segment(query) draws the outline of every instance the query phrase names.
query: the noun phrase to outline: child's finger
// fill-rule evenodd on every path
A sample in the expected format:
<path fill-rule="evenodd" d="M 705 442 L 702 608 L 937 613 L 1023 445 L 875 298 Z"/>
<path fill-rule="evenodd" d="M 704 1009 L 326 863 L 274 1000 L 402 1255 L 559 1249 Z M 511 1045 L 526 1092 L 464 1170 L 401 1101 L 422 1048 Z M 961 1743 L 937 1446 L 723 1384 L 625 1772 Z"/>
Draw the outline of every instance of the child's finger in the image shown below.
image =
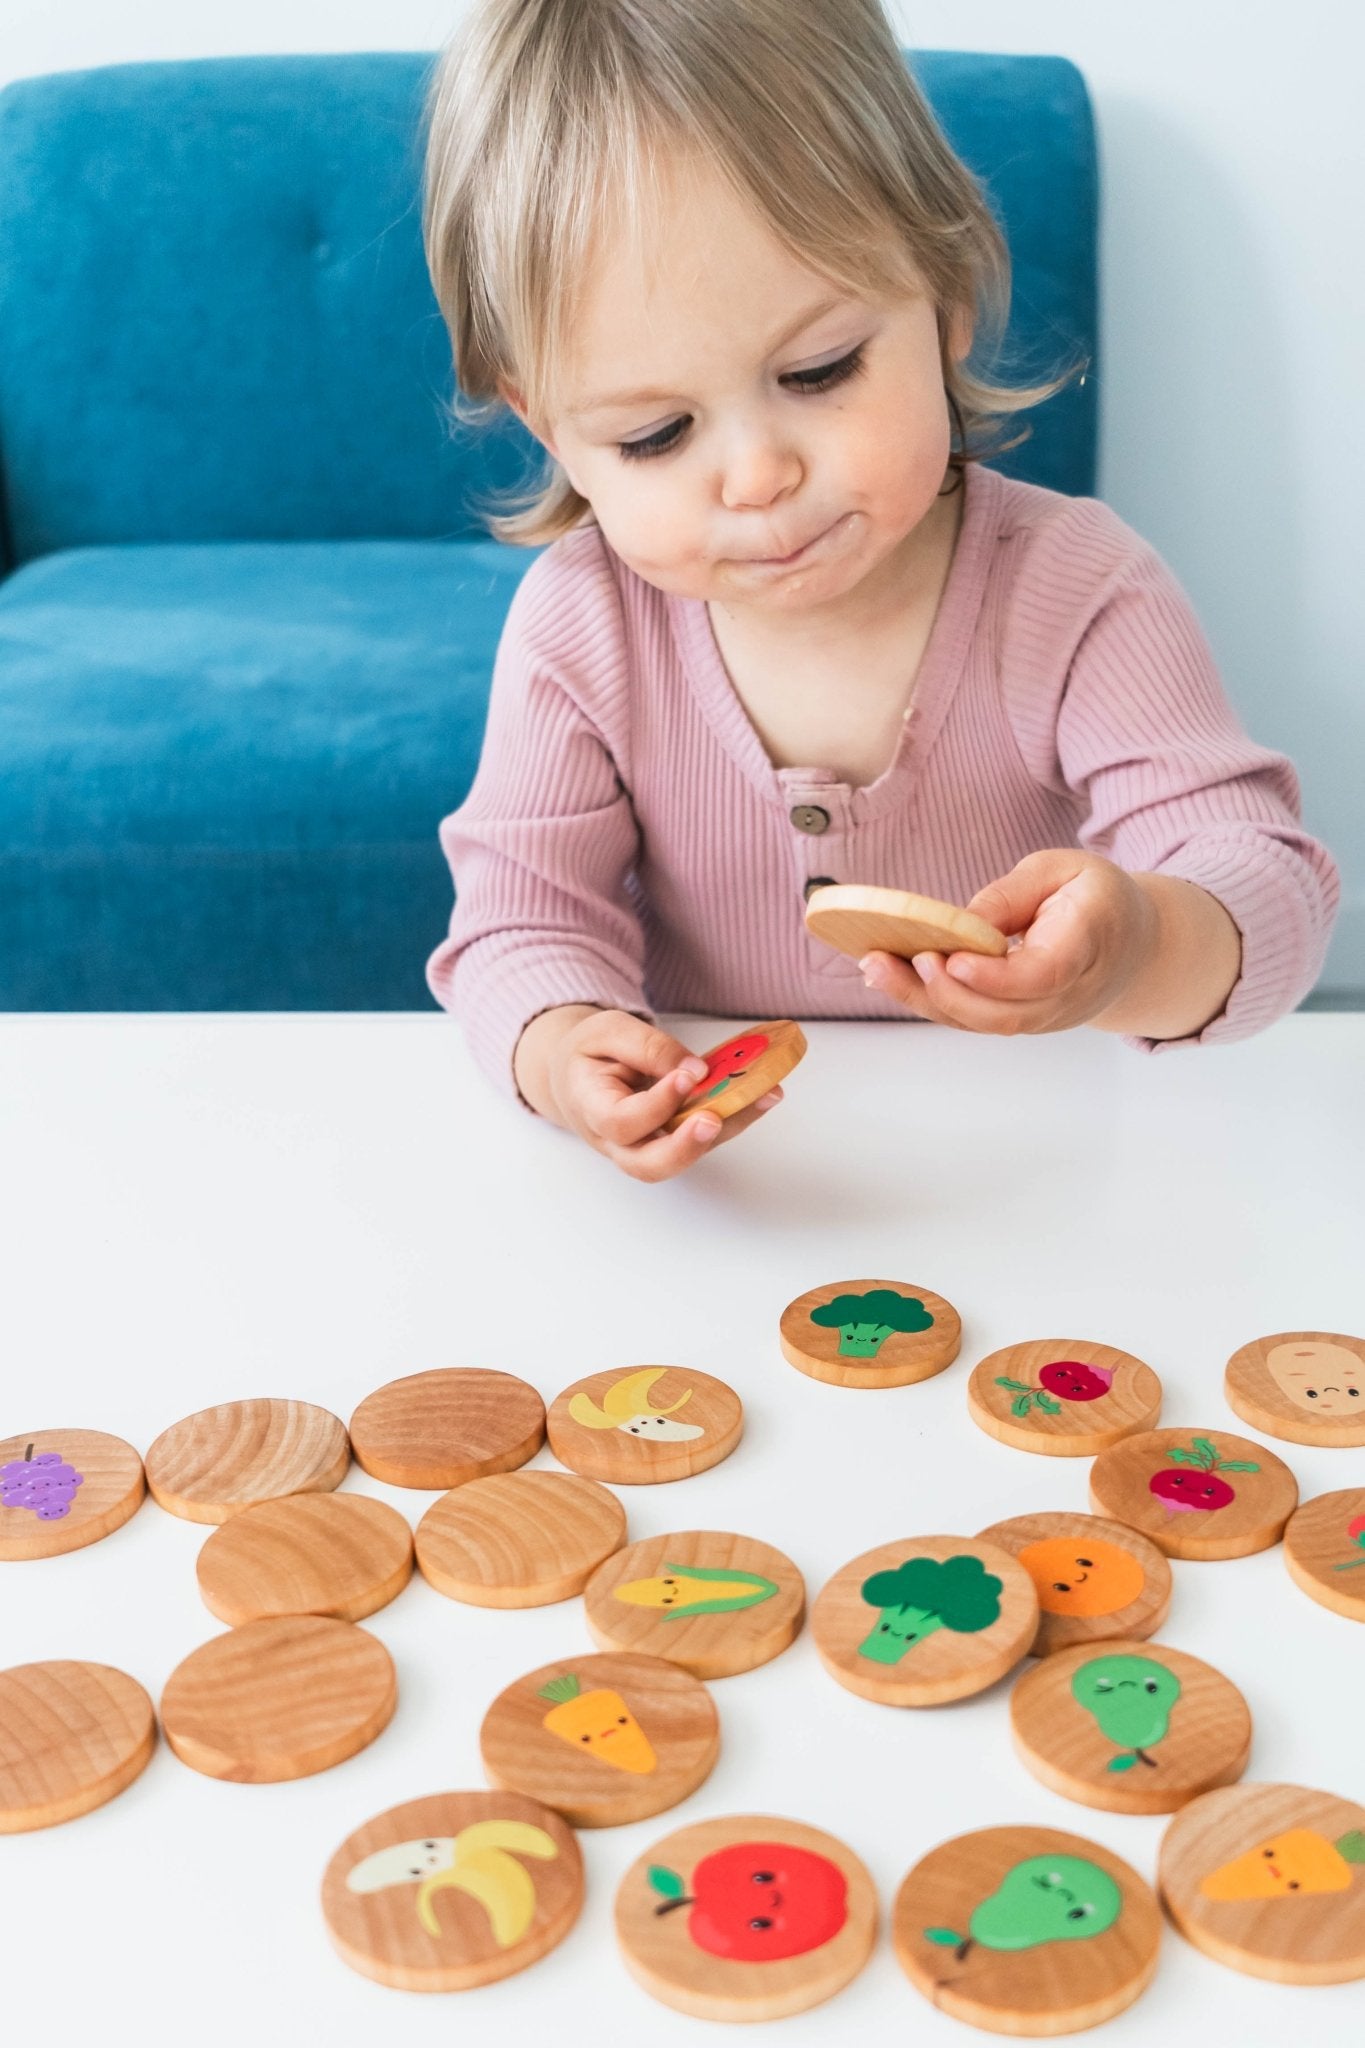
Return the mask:
<path fill-rule="evenodd" d="M 778 1085 L 757 1102 L 746 1109 L 722 1121 L 721 1131 L 706 1149 L 714 1150 L 743 1132 L 783 1099 L 783 1089 Z"/>
<path fill-rule="evenodd" d="M 689 1088 L 705 1077 L 706 1062 L 677 1039 L 657 1026 L 621 1012 L 604 1014 L 600 1031 L 595 1031 L 584 1047 L 595 1056 L 613 1058 L 632 1074 L 653 1081 L 662 1080 L 682 1066 L 690 1072 Z"/>
<path fill-rule="evenodd" d="M 1051 1029 L 1060 1013 L 1057 993 L 1041 997 L 990 997 L 966 986 L 945 971 L 941 955 L 917 955 L 915 963 L 922 976 L 931 1019 L 975 1032 L 1009 1035 Z"/>
<path fill-rule="evenodd" d="M 881 950 L 873 950 L 859 961 L 866 983 L 900 1003 L 926 1019 L 930 1014 L 925 1004 L 923 983 L 919 974 L 911 964 L 898 956 Z"/>
<path fill-rule="evenodd" d="M 940 962 L 948 979 L 982 996 L 1009 1001 L 1035 1001 L 1057 996 L 1079 979 L 1085 964 L 1076 945 L 1059 945 L 1054 937 L 1038 937 L 1011 949 L 1009 953 L 997 957 L 958 950 Z"/>
<path fill-rule="evenodd" d="M 739 1133 L 783 1098 L 779 1087 L 746 1110 L 724 1120 L 707 1110 L 686 1118 L 675 1132 L 651 1138 L 632 1147 L 608 1147 L 608 1155 L 631 1176 L 651 1183 L 670 1178 L 693 1164 L 706 1152 Z"/>
<path fill-rule="evenodd" d="M 1008 874 L 995 880 L 976 893 L 964 908 L 990 923 L 1007 936 L 1027 930 L 1044 901 L 1074 877 L 1088 856 L 1066 849 L 1048 849 L 1025 856 Z"/>
<path fill-rule="evenodd" d="M 638 1143 L 663 1128 L 704 1075 L 704 1065 L 696 1060 L 694 1069 L 691 1064 L 673 1068 L 651 1086 L 633 1089 L 618 1075 L 601 1069 L 589 1085 L 586 1101 L 595 1120 L 594 1127 L 606 1141 L 627 1147 Z"/>

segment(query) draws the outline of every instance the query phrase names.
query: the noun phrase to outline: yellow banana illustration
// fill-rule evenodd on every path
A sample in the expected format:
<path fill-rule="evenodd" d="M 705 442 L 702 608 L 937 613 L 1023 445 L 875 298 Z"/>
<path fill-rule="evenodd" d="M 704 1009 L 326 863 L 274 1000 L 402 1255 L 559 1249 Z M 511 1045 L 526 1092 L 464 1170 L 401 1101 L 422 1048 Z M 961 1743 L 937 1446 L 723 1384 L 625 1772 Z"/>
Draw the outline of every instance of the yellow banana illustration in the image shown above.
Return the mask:
<path fill-rule="evenodd" d="M 536 1898 L 533 1880 L 515 1856 L 551 1859 L 559 1855 L 556 1843 L 541 1827 L 512 1819 L 472 1823 L 458 1835 L 402 1842 L 373 1853 L 347 1873 L 347 1888 L 355 1892 L 369 1892 L 398 1884 L 417 1883 L 416 1910 L 426 1932 L 439 1939 L 441 1931 L 432 1900 L 436 1892 L 450 1886 L 476 1899 L 487 1911 L 495 1942 L 508 1948 L 522 1938 L 534 1917 Z"/>
<path fill-rule="evenodd" d="M 656 1367 L 640 1369 L 614 1382 L 604 1395 L 600 1408 L 584 1393 L 575 1394 L 568 1405 L 571 1418 L 582 1426 L 594 1430 L 617 1429 L 633 1435 L 678 1440 L 694 1439 L 705 1434 L 702 1426 L 667 1420 L 690 1400 L 694 1389 L 687 1387 L 678 1400 L 664 1408 L 653 1408 L 648 1399 L 650 1390 L 668 1368 Z"/>
<path fill-rule="evenodd" d="M 488 1849 L 462 1858 L 457 1867 L 428 1879 L 417 1895 L 418 1914 L 428 1932 L 439 1937 L 440 1929 L 432 1902 L 433 1893 L 444 1886 L 454 1886 L 477 1900 L 487 1910 L 495 1942 L 504 1949 L 513 1945 L 524 1935 L 534 1916 L 536 1899 L 533 1881 L 522 1864 L 502 1849 Z"/>

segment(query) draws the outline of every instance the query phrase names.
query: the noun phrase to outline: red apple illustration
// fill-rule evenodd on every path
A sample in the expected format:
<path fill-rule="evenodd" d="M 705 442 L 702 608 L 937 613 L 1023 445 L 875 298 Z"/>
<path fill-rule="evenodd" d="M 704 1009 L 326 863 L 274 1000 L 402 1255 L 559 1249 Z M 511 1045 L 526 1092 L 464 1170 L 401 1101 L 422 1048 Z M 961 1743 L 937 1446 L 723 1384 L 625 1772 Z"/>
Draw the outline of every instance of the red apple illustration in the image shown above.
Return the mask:
<path fill-rule="evenodd" d="M 1089 1402 L 1100 1398 L 1109 1391 L 1113 1378 L 1112 1369 L 1071 1361 L 1057 1361 L 1044 1366 L 1039 1375 L 1041 1384 L 1063 1399 L 1074 1402 Z"/>
<path fill-rule="evenodd" d="M 649 1869 L 649 1883 L 663 1897 L 656 1914 L 691 1905 L 688 1929 L 691 1939 L 705 1952 L 727 1959 L 748 1962 L 782 1959 L 814 1951 L 838 1934 L 847 1920 L 847 1887 L 843 1872 L 827 1857 L 804 1848 L 771 1842 L 746 1842 L 729 1846 L 702 1859 L 693 1871 L 691 1896 L 680 1874 L 657 1865 Z"/>
<path fill-rule="evenodd" d="M 1235 1490 L 1228 1482 L 1215 1476 L 1218 1470 L 1256 1473 L 1261 1468 L 1253 1462 L 1223 1459 L 1209 1438 L 1194 1438 L 1192 1450 L 1170 1447 L 1165 1454 L 1184 1470 L 1158 1472 L 1149 1480 L 1149 1490 L 1162 1501 L 1168 1512 L 1214 1511 L 1225 1507 L 1235 1499 Z"/>
<path fill-rule="evenodd" d="M 740 1035 L 714 1050 L 708 1057 L 706 1074 L 686 1098 L 689 1104 L 720 1093 L 730 1081 L 745 1072 L 770 1045 L 767 1034 L 755 1032 Z"/>

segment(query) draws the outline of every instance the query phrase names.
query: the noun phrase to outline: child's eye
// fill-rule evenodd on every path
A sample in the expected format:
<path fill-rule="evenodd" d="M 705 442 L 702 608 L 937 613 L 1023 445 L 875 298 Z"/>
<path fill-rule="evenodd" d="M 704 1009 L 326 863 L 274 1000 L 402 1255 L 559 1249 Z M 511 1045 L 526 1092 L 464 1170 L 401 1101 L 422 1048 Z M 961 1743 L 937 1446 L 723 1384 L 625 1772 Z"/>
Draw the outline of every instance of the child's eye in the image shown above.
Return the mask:
<path fill-rule="evenodd" d="M 788 373 L 782 381 L 804 392 L 817 393 L 829 390 L 864 370 L 864 344 L 859 344 L 844 357 L 809 370 Z M 617 448 L 623 459 L 629 461 L 664 454 L 676 446 L 688 423 L 686 419 L 680 419 L 651 435 L 640 440 L 617 442 Z"/>

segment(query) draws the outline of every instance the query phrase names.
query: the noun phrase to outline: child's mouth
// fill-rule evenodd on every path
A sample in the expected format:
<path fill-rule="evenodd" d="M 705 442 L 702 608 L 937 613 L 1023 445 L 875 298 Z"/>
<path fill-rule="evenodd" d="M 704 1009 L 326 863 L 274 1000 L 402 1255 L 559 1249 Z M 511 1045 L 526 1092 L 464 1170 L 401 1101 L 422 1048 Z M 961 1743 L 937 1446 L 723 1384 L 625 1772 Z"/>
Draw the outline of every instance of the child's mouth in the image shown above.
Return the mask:
<path fill-rule="evenodd" d="M 761 570 L 783 569 L 796 564 L 815 552 L 823 543 L 843 527 L 846 514 L 821 530 L 802 546 L 786 556 L 766 558 L 750 558 L 743 563 L 745 567 Z"/>

